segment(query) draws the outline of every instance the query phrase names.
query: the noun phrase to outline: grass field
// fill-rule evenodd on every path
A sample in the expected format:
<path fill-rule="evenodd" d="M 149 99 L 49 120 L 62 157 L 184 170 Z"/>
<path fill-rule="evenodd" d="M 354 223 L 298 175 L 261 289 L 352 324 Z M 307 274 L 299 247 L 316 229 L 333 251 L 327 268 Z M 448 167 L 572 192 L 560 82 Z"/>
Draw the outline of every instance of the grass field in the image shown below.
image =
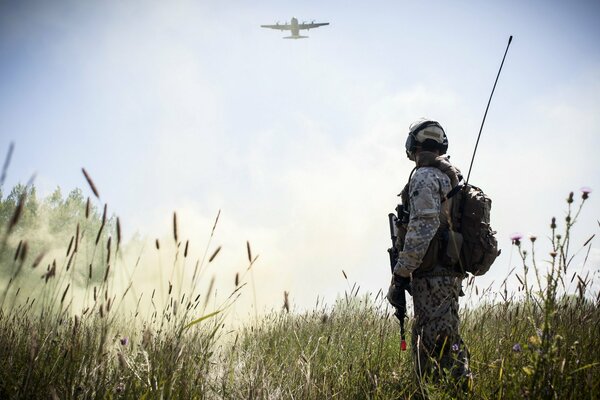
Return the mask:
<path fill-rule="evenodd" d="M 133 280 L 121 290 L 111 284 L 114 271 L 109 265 L 119 258 L 120 235 L 118 222 L 109 226 L 112 231 L 107 239 L 98 232 L 86 232 L 92 251 L 83 254 L 83 233 L 78 228 L 65 253 L 51 262 L 27 254 L 27 239 L 15 230 L 24 206 L 16 204 L 3 234 L 1 260 L 5 278 L 0 289 L 0 398 L 217 398 L 234 399 L 411 398 L 540 399 L 600 399 L 600 296 L 589 292 L 590 280 L 571 272 L 570 233 L 586 198 L 573 210 L 573 195 L 569 196 L 567 217 L 561 230 L 554 219 L 551 226 L 552 251 L 542 269 L 535 257 L 535 239 L 514 239 L 515 250 L 521 258 L 522 269 L 515 272 L 521 285 L 515 293 L 501 292 L 494 300 L 462 311 L 462 334 L 471 352 L 474 381 L 470 393 L 456 393 L 449 384 L 423 385 L 414 380 L 410 351 L 400 352 L 398 323 L 382 295 L 361 294 L 357 288 L 349 289 L 332 305 L 317 305 L 309 312 L 276 311 L 233 329 L 227 321 L 228 306 L 235 303 L 237 293 L 244 289 L 246 276 L 236 277 L 237 289 L 215 309 L 207 306 L 212 284 L 202 290 L 172 279 L 162 300 L 152 294 L 149 313 L 141 313 L 139 307 L 123 307 L 126 299 L 140 302 L 133 294 Z M 174 266 L 188 253 L 183 244 L 176 247 Z M 98 214 L 97 230 L 109 229 L 106 216 Z M 204 258 L 199 268 L 217 258 L 219 247 Z M 36 286 L 27 286 L 24 276 L 36 276 Z M 81 224 L 91 216 L 87 209 L 79 215 Z M 254 261 L 248 244 L 248 272 Z M 83 278 L 75 276 L 73 270 L 89 271 Z M 177 244 L 177 222 L 174 214 L 173 235 Z M 571 294 L 566 290 L 574 280 L 578 286 Z M 475 288 L 466 281 L 467 296 Z"/>

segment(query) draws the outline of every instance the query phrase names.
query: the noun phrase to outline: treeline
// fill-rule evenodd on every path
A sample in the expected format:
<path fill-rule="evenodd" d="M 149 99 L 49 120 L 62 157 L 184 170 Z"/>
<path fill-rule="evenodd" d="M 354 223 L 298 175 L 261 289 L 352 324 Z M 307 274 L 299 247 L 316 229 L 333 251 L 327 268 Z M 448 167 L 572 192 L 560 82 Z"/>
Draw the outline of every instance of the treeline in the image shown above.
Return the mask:
<path fill-rule="evenodd" d="M 116 234 L 116 218 L 107 216 L 106 205 L 100 209 L 84 196 L 79 188 L 71 190 L 65 197 L 59 186 L 47 197 L 39 198 L 36 186 L 17 184 L 6 196 L 0 187 L 0 280 L 12 279 L 18 269 L 20 280 L 30 280 L 34 277 L 42 276 L 52 268 L 66 268 L 70 256 L 77 250 L 77 257 L 83 257 L 88 264 L 95 258 L 106 257 L 109 250 L 106 246 L 108 238 Z M 75 281 L 81 283 L 86 279 L 94 281 L 101 279 L 98 273 L 90 277 L 89 272 L 82 269 L 75 274 Z"/>

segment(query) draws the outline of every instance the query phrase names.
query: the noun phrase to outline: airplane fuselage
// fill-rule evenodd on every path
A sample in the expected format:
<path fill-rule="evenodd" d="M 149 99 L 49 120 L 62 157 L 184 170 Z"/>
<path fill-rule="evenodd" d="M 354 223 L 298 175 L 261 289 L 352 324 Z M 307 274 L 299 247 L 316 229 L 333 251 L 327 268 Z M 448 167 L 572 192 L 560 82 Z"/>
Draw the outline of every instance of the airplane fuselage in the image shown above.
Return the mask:
<path fill-rule="evenodd" d="M 298 24 L 298 18 L 292 17 L 289 24 L 281 24 L 280 25 L 278 21 L 275 25 L 261 25 L 261 27 L 266 28 L 274 29 L 283 31 L 287 30 L 291 32 L 291 35 L 283 38 L 286 39 L 301 39 L 309 37 L 300 35 L 300 30 L 308 30 L 329 24 L 328 22 L 322 23 L 315 23 L 314 21 L 310 23 L 303 22 L 302 24 Z"/>
<path fill-rule="evenodd" d="M 291 28 L 291 32 L 292 36 L 299 36 L 299 29 L 298 22 L 297 18 L 293 17 L 292 17 L 290 22 Z"/>

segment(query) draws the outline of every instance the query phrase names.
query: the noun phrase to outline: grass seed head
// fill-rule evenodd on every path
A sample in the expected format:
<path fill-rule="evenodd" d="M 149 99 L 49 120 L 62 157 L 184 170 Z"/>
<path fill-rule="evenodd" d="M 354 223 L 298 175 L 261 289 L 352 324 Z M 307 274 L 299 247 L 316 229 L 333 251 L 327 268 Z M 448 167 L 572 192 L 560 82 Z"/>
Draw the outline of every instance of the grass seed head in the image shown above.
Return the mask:
<path fill-rule="evenodd" d="M 32 269 L 36 268 L 41 262 L 46 253 L 45 251 L 42 251 L 36 258 L 33 263 L 32 265 Z"/>
<path fill-rule="evenodd" d="M 28 252 L 28 245 L 27 241 L 24 241 L 21 249 L 20 256 L 20 260 L 22 264 L 25 260 Z"/>
<path fill-rule="evenodd" d="M 85 169 L 86 168 L 82 168 L 82 173 L 83 171 L 84 176 L 90 187 L 95 196 L 99 199 L 99 194 L 97 189 L 93 181 Z"/>
<path fill-rule="evenodd" d="M 61 304 L 63 303 L 68 291 L 70 287 L 70 284 L 68 284 L 61 298 Z"/>
<path fill-rule="evenodd" d="M 209 259 L 209 263 L 212 262 L 220 251 L 221 250 L 221 246 L 219 246 L 213 253 L 210 257 Z"/>
<path fill-rule="evenodd" d="M 173 232 L 174 240 L 177 244 L 178 238 L 177 219 L 177 217 L 176 212 L 174 212 L 173 215 Z"/>
<path fill-rule="evenodd" d="M 111 244 L 112 238 L 110 235 L 107 241 L 107 259 L 106 263 L 108 264 L 110 263 L 111 251 Z"/>
<path fill-rule="evenodd" d="M 121 241 L 121 229 L 120 220 L 117 216 L 116 223 L 117 243 L 117 249 L 120 245 Z"/>
<path fill-rule="evenodd" d="M 24 191 L 19 197 L 19 199 L 16 207 L 10 219 L 7 231 L 7 235 L 9 234 L 18 223 L 22 214 L 26 198 L 26 191 Z"/>
<path fill-rule="evenodd" d="M 75 246 L 73 250 L 74 254 L 75 253 L 78 251 L 78 247 L 80 231 L 80 225 L 78 222 L 76 227 L 75 242 Z"/>
<path fill-rule="evenodd" d="M 74 242 L 75 237 L 73 236 L 72 236 L 69 243 L 66 254 L 66 256 L 69 256 L 70 252 L 72 248 L 72 246 Z"/>
<path fill-rule="evenodd" d="M 103 281 L 106 282 L 109 275 L 110 269 L 110 264 L 108 264 L 106 269 L 105 274 Z"/>
<path fill-rule="evenodd" d="M 18 244 L 17 248 L 14 255 L 13 261 L 16 261 L 18 258 L 23 242 L 21 239 Z"/>

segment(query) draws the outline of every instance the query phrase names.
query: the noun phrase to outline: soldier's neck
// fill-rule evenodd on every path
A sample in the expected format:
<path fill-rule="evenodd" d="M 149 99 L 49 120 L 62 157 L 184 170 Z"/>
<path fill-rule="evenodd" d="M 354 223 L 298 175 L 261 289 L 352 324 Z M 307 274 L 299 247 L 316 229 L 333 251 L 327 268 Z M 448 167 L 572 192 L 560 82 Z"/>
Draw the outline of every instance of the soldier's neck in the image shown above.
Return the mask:
<path fill-rule="evenodd" d="M 437 157 L 440 155 L 434 152 L 426 151 L 421 151 L 417 153 L 415 158 L 417 167 L 435 166 Z"/>

